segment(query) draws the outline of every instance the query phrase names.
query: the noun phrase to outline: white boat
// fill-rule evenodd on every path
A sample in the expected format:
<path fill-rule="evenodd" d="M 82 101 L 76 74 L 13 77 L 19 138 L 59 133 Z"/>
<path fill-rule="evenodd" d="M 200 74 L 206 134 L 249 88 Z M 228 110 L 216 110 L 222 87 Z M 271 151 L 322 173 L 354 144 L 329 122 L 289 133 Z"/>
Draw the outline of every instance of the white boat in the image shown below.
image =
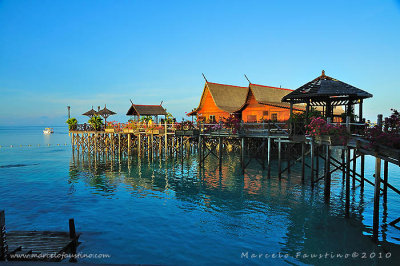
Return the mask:
<path fill-rule="evenodd" d="M 54 133 L 53 128 L 45 128 L 43 131 L 44 134 L 50 134 Z"/>

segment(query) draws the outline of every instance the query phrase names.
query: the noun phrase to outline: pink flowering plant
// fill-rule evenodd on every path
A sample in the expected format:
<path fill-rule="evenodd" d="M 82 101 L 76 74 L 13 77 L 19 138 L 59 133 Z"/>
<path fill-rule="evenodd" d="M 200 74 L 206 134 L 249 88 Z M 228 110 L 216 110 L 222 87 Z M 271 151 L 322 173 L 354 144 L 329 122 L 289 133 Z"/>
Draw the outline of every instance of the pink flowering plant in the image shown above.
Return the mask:
<path fill-rule="evenodd" d="M 368 127 L 365 131 L 365 137 L 371 144 L 371 146 L 381 145 L 397 149 L 400 149 L 400 116 L 399 112 L 395 109 L 391 109 L 392 113 L 390 116 L 385 118 L 384 121 L 383 129 L 377 126 Z"/>
<path fill-rule="evenodd" d="M 231 129 L 233 134 L 236 134 L 237 132 L 240 128 L 240 120 L 237 116 L 231 115 L 230 116 L 224 119 L 223 123 L 223 127 L 227 129 Z"/>
<path fill-rule="evenodd" d="M 343 144 L 347 143 L 349 137 L 349 133 L 347 131 L 345 126 L 337 124 L 338 125 L 328 123 L 321 117 L 312 117 L 309 125 L 306 125 L 306 134 L 313 137 L 322 136 L 324 135 L 329 136 L 336 138 Z"/>

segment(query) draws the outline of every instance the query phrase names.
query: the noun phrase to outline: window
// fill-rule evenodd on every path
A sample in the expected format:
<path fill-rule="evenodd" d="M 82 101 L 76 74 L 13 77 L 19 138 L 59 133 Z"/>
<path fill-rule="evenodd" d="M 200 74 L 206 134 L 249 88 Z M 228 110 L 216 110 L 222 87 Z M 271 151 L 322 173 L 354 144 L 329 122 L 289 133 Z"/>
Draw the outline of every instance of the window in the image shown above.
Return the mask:
<path fill-rule="evenodd" d="M 215 123 L 216 122 L 215 115 L 210 115 L 209 118 L 209 122 L 211 123 Z"/>
<path fill-rule="evenodd" d="M 257 116 L 255 115 L 248 115 L 247 118 L 247 122 L 252 123 L 258 122 L 257 121 Z"/>
<path fill-rule="evenodd" d="M 268 111 L 263 111 L 263 116 L 268 116 Z"/>
<path fill-rule="evenodd" d="M 271 116 L 271 120 L 274 121 L 278 121 L 278 114 L 276 113 L 272 113 Z"/>

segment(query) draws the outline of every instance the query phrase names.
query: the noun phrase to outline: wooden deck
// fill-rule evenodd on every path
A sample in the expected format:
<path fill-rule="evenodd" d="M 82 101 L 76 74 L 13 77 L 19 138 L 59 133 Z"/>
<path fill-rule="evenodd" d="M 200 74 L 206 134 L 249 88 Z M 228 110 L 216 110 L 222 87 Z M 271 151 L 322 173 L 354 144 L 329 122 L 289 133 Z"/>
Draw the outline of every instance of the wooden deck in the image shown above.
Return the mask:
<path fill-rule="evenodd" d="M 73 255 L 75 255 L 77 247 L 80 243 L 78 240 L 80 235 L 75 233 L 75 227 L 73 219 L 70 219 L 69 224 L 70 232 L 56 231 L 14 231 L 6 232 L 5 225 L 4 211 L 0 211 L 2 233 L 0 236 L 0 260 L 13 261 L 34 261 L 57 262 L 62 261 L 63 259 L 71 257 L 70 262 L 76 261 Z"/>

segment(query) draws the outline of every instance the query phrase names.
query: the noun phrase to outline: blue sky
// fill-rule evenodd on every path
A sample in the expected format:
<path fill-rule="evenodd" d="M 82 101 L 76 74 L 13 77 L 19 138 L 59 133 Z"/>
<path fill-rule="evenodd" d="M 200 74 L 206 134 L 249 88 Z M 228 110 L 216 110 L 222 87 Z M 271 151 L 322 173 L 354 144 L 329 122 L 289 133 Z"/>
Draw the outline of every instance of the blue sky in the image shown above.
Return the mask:
<path fill-rule="evenodd" d="M 254 83 L 295 89 L 316 77 L 325 69 L 326 74 L 372 93 L 374 97 L 366 101 L 364 114 L 370 119 L 375 119 L 377 113 L 389 114 L 391 108 L 400 108 L 400 1 L 381 0 L 345 1 L 130 1 L 0 1 L 0 125 L 59 125 L 65 122 L 67 111 L 66 106 L 71 105 L 72 115 L 82 122 L 87 119 L 80 115 L 92 106 L 105 105 L 120 114 L 113 119 L 127 121 L 125 114 L 130 105 L 129 99 L 141 104 L 157 104 L 164 100 L 163 105 L 179 119 L 198 104 L 204 84 L 201 72 L 205 73 L 209 81 L 246 86 L 245 73 Z"/>

